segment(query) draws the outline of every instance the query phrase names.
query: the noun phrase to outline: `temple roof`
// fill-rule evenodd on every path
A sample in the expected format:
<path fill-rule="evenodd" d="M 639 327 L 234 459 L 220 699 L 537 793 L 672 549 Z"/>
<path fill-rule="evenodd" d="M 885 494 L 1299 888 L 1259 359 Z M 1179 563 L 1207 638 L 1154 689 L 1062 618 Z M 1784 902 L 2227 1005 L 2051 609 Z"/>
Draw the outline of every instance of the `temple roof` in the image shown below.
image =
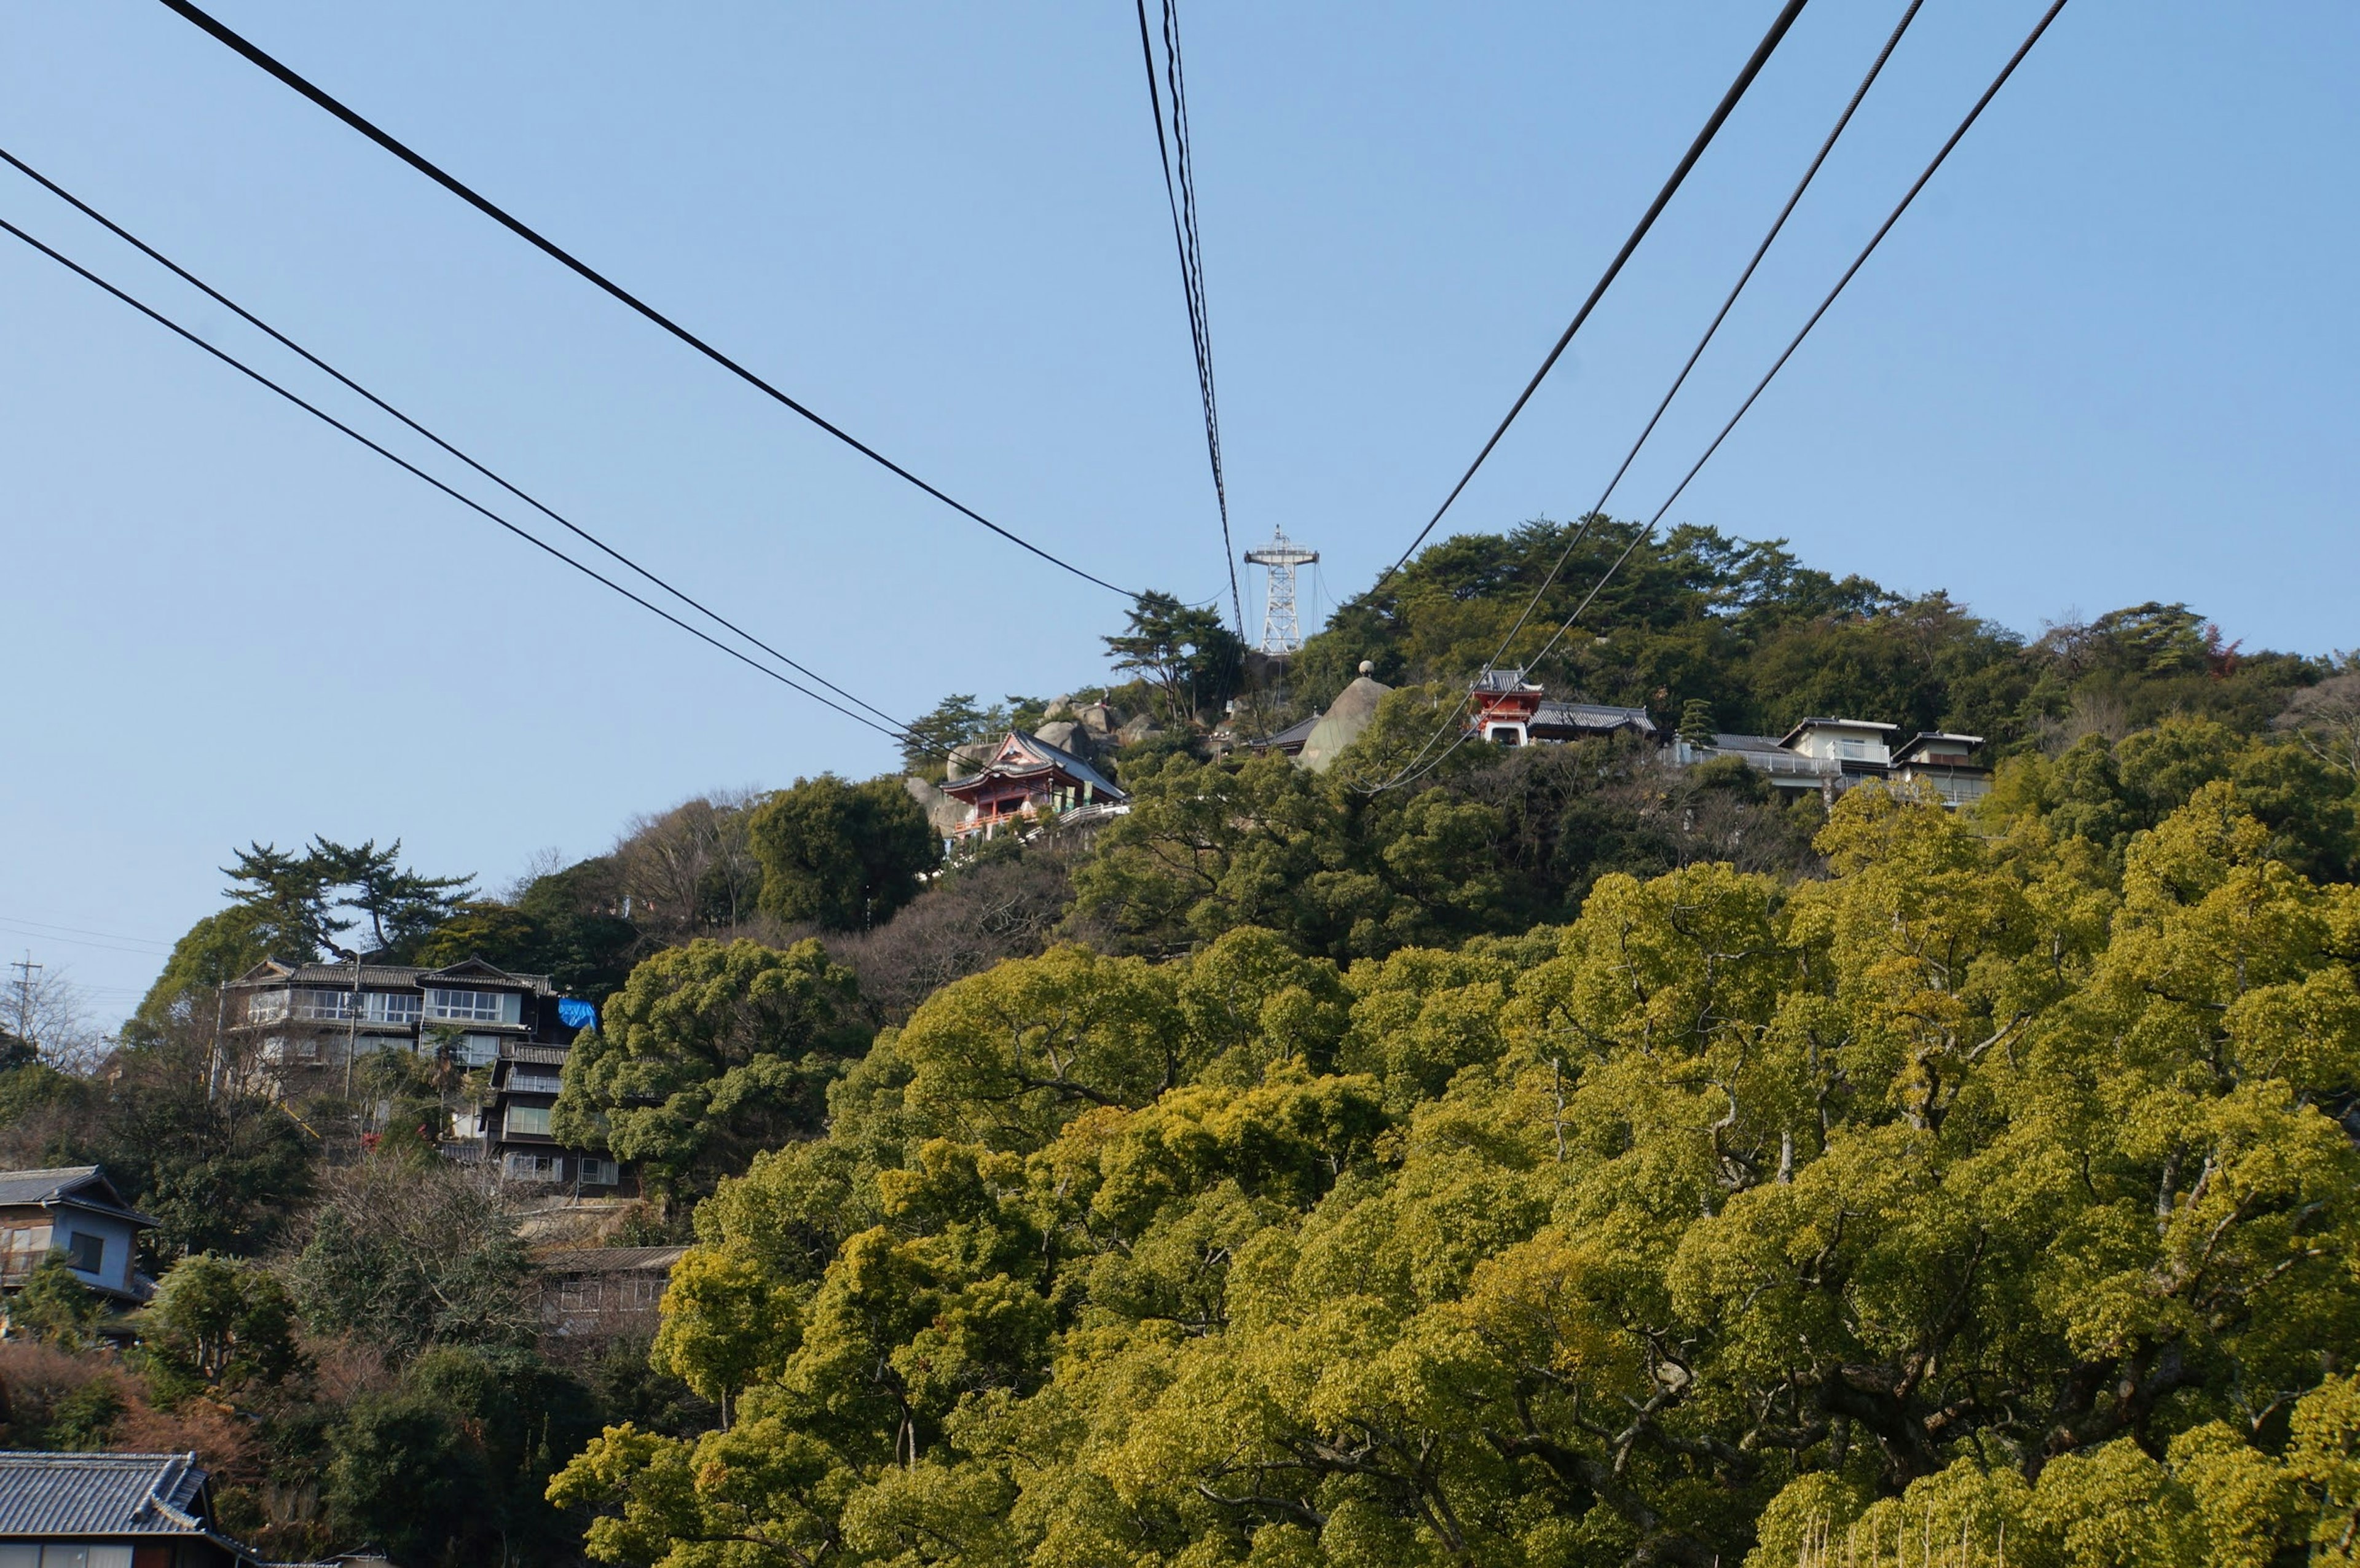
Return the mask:
<path fill-rule="evenodd" d="M 944 783 L 944 793 L 963 799 L 995 779 L 1024 779 L 1052 770 L 1063 773 L 1076 783 L 1087 785 L 1096 796 L 1120 803 L 1129 796 L 1079 757 L 1022 730 L 1011 730 L 978 771 Z"/>

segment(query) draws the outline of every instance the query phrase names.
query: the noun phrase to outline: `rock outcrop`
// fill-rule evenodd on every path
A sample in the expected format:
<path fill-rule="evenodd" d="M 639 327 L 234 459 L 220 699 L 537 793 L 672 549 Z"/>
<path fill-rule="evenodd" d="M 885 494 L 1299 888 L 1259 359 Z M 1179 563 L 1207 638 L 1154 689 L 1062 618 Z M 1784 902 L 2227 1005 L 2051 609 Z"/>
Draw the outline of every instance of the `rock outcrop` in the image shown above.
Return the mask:
<path fill-rule="evenodd" d="M 1317 724 L 1295 759 L 1297 765 L 1323 774 L 1331 767 L 1338 757 L 1360 735 L 1373 720 L 1382 699 L 1391 689 L 1364 673 L 1346 687 Z"/>

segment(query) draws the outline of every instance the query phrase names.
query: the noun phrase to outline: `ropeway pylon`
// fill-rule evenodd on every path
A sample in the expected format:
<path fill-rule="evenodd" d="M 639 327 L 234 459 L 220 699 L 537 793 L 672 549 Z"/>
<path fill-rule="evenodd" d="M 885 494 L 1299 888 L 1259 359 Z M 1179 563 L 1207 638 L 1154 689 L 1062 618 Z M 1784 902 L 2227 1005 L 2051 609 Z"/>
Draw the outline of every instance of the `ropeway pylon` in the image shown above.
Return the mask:
<path fill-rule="evenodd" d="M 1295 599 L 1295 572 L 1298 567 L 1318 562 L 1319 552 L 1289 542 L 1282 527 L 1276 529 L 1272 544 L 1244 552 L 1244 562 L 1266 567 L 1265 611 L 1259 650 L 1266 654 L 1289 654 L 1303 646 Z"/>

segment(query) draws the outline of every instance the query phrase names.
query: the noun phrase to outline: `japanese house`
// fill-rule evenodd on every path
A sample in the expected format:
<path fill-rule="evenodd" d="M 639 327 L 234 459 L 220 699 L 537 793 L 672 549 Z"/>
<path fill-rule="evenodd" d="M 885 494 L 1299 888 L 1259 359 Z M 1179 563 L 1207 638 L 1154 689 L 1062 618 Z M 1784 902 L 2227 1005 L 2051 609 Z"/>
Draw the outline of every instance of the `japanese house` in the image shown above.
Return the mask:
<path fill-rule="evenodd" d="M 355 1060 L 388 1049 L 440 1058 L 453 1069 L 477 1071 L 486 1088 L 475 1106 L 447 1129 L 446 1153 L 492 1163 L 506 1178 L 598 1197 L 627 1195 L 631 1175 L 610 1158 L 563 1147 L 551 1132 L 551 1115 L 573 1039 L 595 1015 L 589 1003 L 562 996 L 546 975 L 508 973 L 478 958 L 439 968 L 372 964 L 291 964 L 268 960 L 230 984 L 227 1008 L 234 1028 L 258 1041 L 261 1064 L 282 1079 L 322 1090 L 342 1086 Z"/>
<path fill-rule="evenodd" d="M 1655 740 L 1658 729 L 1645 709 L 1550 700 L 1540 684 L 1525 680 L 1525 671 L 1516 669 L 1486 670 L 1470 690 L 1475 712 L 1468 724 L 1475 736 L 1495 745 L 1561 744 L 1587 738 L 1627 735 L 1644 742 Z"/>
<path fill-rule="evenodd" d="M 75 1279 L 109 1305 L 111 1321 L 151 1299 L 157 1283 L 136 1268 L 138 1234 L 158 1223 L 129 1207 L 99 1165 L 0 1171 L 0 1290 L 13 1296 L 37 1267 L 54 1255 L 63 1258 Z M 102 1320 L 100 1331 L 116 1338 L 129 1334 L 116 1322 Z"/>
<path fill-rule="evenodd" d="M 0 1568 L 267 1568 L 257 1555 L 215 1529 L 207 1474 L 192 1454 L 41 1453 L 0 1451 Z"/>
<path fill-rule="evenodd" d="M 1119 808 L 1128 801 L 1127 795 L 1079 757 L 1024 731 L 1011 731 L 976 770 L 945 780 L 942 792 L 961 803 L 966 811 L 953 830 L 953 843 L 992 837 L 1001 831 L 1024 830 L 1092 807 Z"/>
<path fill-rule="evenodd" d="M 625 1334 L 650 1334 L 657 1325 L 658 1307 L 672 1267 L 686 1251 L 684 1246 L 569 1249 L 543 1254 L 536 1259 L 541 1283 L 541 1314 L 544 1334 L 560 1338 L 593 1342 Z"/>

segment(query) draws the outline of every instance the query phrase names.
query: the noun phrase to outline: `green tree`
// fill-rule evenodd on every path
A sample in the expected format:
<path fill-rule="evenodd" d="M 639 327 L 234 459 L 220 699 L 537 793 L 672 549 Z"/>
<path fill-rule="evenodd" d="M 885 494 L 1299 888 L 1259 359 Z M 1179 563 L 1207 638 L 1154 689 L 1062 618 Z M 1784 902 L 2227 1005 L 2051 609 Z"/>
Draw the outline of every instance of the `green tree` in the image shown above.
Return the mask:
<path fill-rule="evenodd" d="M 9 1326 L 44 1343 L 70 1350 L 92 1349 L 97 1343 L 97 1326 L 105 1314 L 105 1301 L 75 1276 L 62 1252 L 54 1252 L 28 1273 L 23 1283 L 7 1302 L 5 1315 Z"/>
<path fill-rule="evenodd" d="M 774 795 L 756 811 L 750 825 L 752 845 L 763 869 L 761 907 L 782 920 L 811 920 L 836 931 L 861 931 L 886 921 L 921 890 L 920 876 L 938 863 L 940 845 L 922 810 L 897 779 L 884 777 L 854 786 L 831 774 L 823 774 Z"/>
<path fill-rule="evenodd" d="M 1115 669 L 1145 678 L 1163 700 L 1167 719 L 1175 724 L 1190 724 L 1236 692 L 1242 678 L 1244 646 L 1213 609 L 1185 607 L 1169 593 L 1151 591 L 1140 594 L 1127 615 L 1126 631 L 1104 639 Z"/>
<path fill-rule="evenodd" d="M 277 1384 L 300 1369 L 304 1360 L 295 1342 L 296 1315 L 292 1298 L 274 1273 L 250 1262 L 200 1252 L 183 1258 L 166 1274 L 148 1312 L 143 1341 L 150 1353 L 176 1371 L 210 1388 Z"/>
<path fill-rule="evenodd" d="M 530 1347 L 539 1329 L 530 1264 L 516 1231 L 516 1217 L 475 1173 L 457 1166 L 377 1157 L 338 1171 L 326 1182 L 309 1240 L 287 1273 L 303 1321 L 316 1334 L 351 1334 L 399 1366 L 439 1345 L 497 1349 Z"/>
<path fill-rule="evenodd" d="M 643 1179 L 660 1193 L 703 1194 L 720 1175 L 742 1170 L 754 1150 L 818 1130 L 827 1083 L 869 1038 L 851 971 L 831 963 L 818 942 L 807 941 L 782 952 L 743 940 L 727 944 L 703 939 L 644 960 L 604 1008 L 599 1026 L 577 1037 L 565 1066 L 552 1130 L 574 1147 L 606 1149 L 640 1166 Z"/>

